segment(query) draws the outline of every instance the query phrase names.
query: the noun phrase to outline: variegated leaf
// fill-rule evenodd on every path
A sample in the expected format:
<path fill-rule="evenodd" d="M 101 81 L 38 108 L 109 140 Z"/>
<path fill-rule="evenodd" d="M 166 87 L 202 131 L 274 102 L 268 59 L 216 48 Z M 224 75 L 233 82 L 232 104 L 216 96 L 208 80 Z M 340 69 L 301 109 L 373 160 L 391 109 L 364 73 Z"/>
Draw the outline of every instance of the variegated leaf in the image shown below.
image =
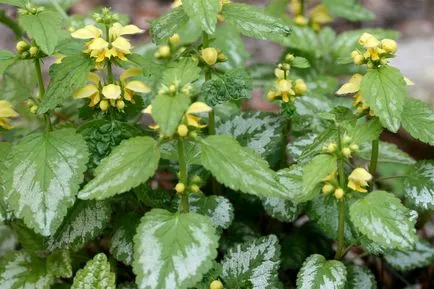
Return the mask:
<path fill-rule="evenodd" d="M 197 213 L 208 216 L 211 220 L 215 226 L 223 229 L 227 229 L 230 225 L 234 217 L 234 209 L 230 201 L 226 198 L 222 196 L 202 196 L 191 194 L 189 197 L 190 212 Z"/>
<path fill-rule="evenodd" d="M 375 277 L 369 269 L 367 268 L 355 265 L 347 265 L 347 283 L 346 281 L 345 289 L 376 289 L 377 287 L 375 279 Z"/>
<path fill-rule="evenodd" d="M 396 250 L 387 252 L 384 257 L 389 264 L 394 268 L 401 271 L 407 271 L 428 266 L 434 262 L 434 247 L 428 242 L 419 237 L 417 241 L 414 249 L 404 251 Z"/>
<path fill-rule="evenodd" d="M 96 255 L 92 260 L 88 261 L 84 268 L 81 269 L 76 273 L 71 289 L 115 289 L 116 287 L 115 281 L 116 275 L 110 271 L 110 264 L 108 261 L 106 256 L 102 253 Z"/>
<path fill-rule="evenodd" d="M 419 208 L 423 210 L 434 210 L 434 161 L 421 161 L 411 168 L 409 172 L 409 176 L 405 179 L 404 186 L 404 193 L 407 198 Z"/>

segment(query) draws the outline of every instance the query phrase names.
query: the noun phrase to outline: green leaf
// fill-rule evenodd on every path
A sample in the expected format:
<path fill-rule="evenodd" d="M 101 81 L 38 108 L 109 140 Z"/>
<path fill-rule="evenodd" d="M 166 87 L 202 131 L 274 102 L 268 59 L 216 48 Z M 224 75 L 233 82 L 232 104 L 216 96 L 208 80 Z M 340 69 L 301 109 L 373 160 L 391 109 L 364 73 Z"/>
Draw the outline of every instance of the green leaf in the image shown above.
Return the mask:
<path fill-rule="evenodd" d="M 379 152 L 378 163 L 387 163 L 408 164 L 410 165 L 415 164 L 415 160 L 406 153 L 402 151 L 394 144 L 380 141 L 379 146 Z M 365 145 L 361 146 L 360 151 L 356 153 L 359 157 L 365 160 L 371 160 L 371 151 L 372 147 L 370 143 Z"/>
<path fill-rule="evenodd" d="M 35 15 L 20 15 L 19 19 L 19 23 L 30 37 L 34 40 L 44 53 L 51 55 L 54 51 L 61 36 L 61 25 L 62 19 L 59 14 L 51 11 L 43 11 Z"/>
<path fill-rule="evenodd" d="M 86 169 L 86 164 L 88 160 L 88 153 L 86 144 L 82 137 L 72 129 L 61 129 L 41 134 L 37 133 L 27 136 L 17 145 L 13 147 L 10 157 L 11 159 L 9 168 L 6 174 L 6 196 L 11 207 L 17 217 L 23 218 L 26 225 L 44 236 L 51 235 L 58 228 L 67 212 L 68 208 L 74 204 L 76 194 L 83 179 L 83 174 Z"/>
<path fill-rule="evenodd" d="M 280 157 L 279 153 L 281 148 L 281 144 L 283 140 L 282 129 L 283 122 L 281 117 L 277 114 L 264 112 L 242 112 L 225 121 L 218 123 L 216 130 L 217 134 L 228 134 L 233 136 L 244 147 L 250 148 L 261 155 L 264 158 L 270 161 L 272 158 L 277 159 L 276 155 Z"/>
<path fill-rule="evenodd" d="M 162 43 L 170 37 L 177 32 L 178 28 L 188 23 L 189 18 L 184 11 L 182 7 L 178 7 L 169 12 L 170 13 L 165 14 L 159 18 L 150 22 L 151 26 L 150 30 L 154 41 L 157 45 Z"/>
<path fill-rule="evenodd" d="M 214 261 L 213 266 L 204 276 L 200 282 L 195 285 L 195 288 L 198 289 L 210 289 L 210 284 L 215 280 L 219 280 L 221 275 L 222 269 L 222 265 Z"/>
<path fill-rule="evenodd" d="M 308 215 L 321 231 L 331 239 L 335 240 L 339 238 L 337 234 L 338 230 L 339 210 L 339 205 L 337 200 L 332 196 L 326 197 L 321 194 L 311 201 L 307 213 Z M 344 232 L 345 240 L 346 244 L 351 244 L 357 242 L 357 235 L 353 231 L 351 225 L 350 220 L 346 219 L 344 226 Z M 349 206 L 354 201 L 349 201 L 345 203 L 346 214 L 348 214 Z"/>
<path fill-rule="evenodd" d="M 337 170 L 337 160 L 335 156 L 328 154 L 320 154 L 315 157 L 303 167 L 303 194 L 305 197 L 302 201 L 307 201 L 313 199 L 318 192 L 318 190 L 314 190 L 320 182 L 326 177 L 333 172 Z"/>
<path fill-rule="evenodd" d="M 313 254 L 305 260 L 302 267 L 297 276 L 297 289 L 313 289 L 328 288 L 341 289 L 345 288 L 345 286 L 347 275 L 347 271 L 345 265 L 339 261 L 334 260 L 328 261 L 322 256 L 317 254 Z"/>
<path fill-rule="evenodd" d="M 11 52 L 7 50 L 0 50 L 0 74 L 3 74 L 6 69 L 13 63 L 15 62 L 15 55 Z"/>
<path fill-rule="evenodd" d="M 214 225 L 216 227 L 224 229 L 228 228 L 232 222 L 234 217 L 234 208 L 229 200 L 222 196 L 202 196 L 194 194 L 190 194 L 189 199 L 190 211 L 194 213 L 198 213 L 209 217 Z"/>
<path fill-rule="evenodd" d="M 372 141 L 373 140 L 378 139 L 380 135 L 383 130 L 383 128 L 378 118 L 374 118 L 372 119 L 367 121 L 361 124 L 358 124 L 354 126 L 348 128 L 347 131 L 348 136 L 350 136 L 352 140 L 352 143 L 359 144 Z"/>
<path fill-rule="evenodd" d="M 120 145 L 113 149 L 110 155 L 102 160 L 100 165 L 95 169 L 95 178 L 90 181 L 78 194 L 79 198 L 84 199 L 91 199 L 102 200 L 127 191 L 147 181 L 154 173 L 157 168 L 160 157 L 156 141 L 149 137 L 145 136 L 143 137 L 136 137 L 122 141 Z"/>
<path fill-rule="evenodd" d="M 50 273 L 54 276 L 58 278 L 70 278 L 73 276 L 72 265 L 72 260 L 69 251 L 65 250 L 61 250 L 53 253 L 47 257 L 47 268 Z"/>
<path fill-rule="evenodd" d="M 422 268 L 431 265 L 434 261 L 434 247 L 428 242 L 419 237 L 417 241 L 414 249 L 404 251 L 396 250 L 387 252 L 384 257 L 389 264 L 394 268 L 400 271 L 409 271 L 418 268 Z"/>
<path fill-rule="evenodd" d="M 408 98 L 404 105 L 404 109 L 402 115 L 402 124 L 405 130 L 407 130 L 413 137 L 431 145 L 434 146 L 434 112 L 433 108 L 429 105 L 420 100 Z"/>
<path fill-rule="evenodd" d="M 152 117 L 157 123 L 160 127 L 161 132 L 166 136 L 172 136 L 175 132 L 183 117 L 190 104 L 190 99 L 187 95 L 181 94 L 176 94 L 175 96 L 163 94 L 155 97 L 152 101 Z"/>
<path fill-rule="evenodd" d="M 9 227 L 5 225 L 0 223 L 0 259 L 2 258 L 9 253 L 14 251 L 16 247 L 18 242 L 17 237 L 13 230 Z"/>
<path fill-rule="evenodd" d="M 280 247 L 278 239 L 275 235 L 271 235 L 236 245 L 229 250 L 222 262 L 222 277 L 227 288 L 251 288 L 272 289 L 276 288 L 276 283 L 279 283 L 278 274 L 280 259 Z"/>
<path fill-rule="evenodd" d="M 283 41 L 283 39 L 289 36 L 291 29 L 284 21 L 279 18 L 267 14 L 263 9 L 250 5 L 239 3 L 231 3 L 223 5 L 222 14 L 224 16 L 225 22 L 233 26 L 237 30 L 244 35 L 250 37 L 264 40 Z"/>
<path fill-rule="evenodd" d="M 234 139 L 227 135 L 220 135 L 216 136 L 210 136 L 203 140 L 201 146 L 201 157 L 203 166 L 213 174 L 219 182 L 234 190 L 239 190 L 245 193 L 256 195 L 261 197 L 272 196 L 279 196 L 285 198 L 289 197 L 283 187 L 277 181 L 275 172 L 270 169 L 266 161 L 260 158 L 256 153 L 249 149 L 243 147 Z"/>
<path fill-rule="evenodd" d="M 0 88 L 0 95 L 2 95 L 2 99 L 8 100 L 12 102 L 13 104 L 17 104 L 33 95 L 35 86 L 37 81 L 33 61 L 29 60 L 21 60 L 16 62 L 7 68 L 4 73 L 3 76 L 2 86 Z"/>
<path fill-rule="evenodd" d="M 202 87 L 202 93 L 205 97 L 207 103 L 213 106 L 228 101 L 234 101 L 242 99 L 250 98 L 251 96 L 252 83 L 249 75 L 242 69 L 234 69 L 226 72 L 222 78 L 215 79 L 209 80 L 204 83 Z"/>
<path fill-rule="evenodd" d="M 230 69 L 244 66 L 246 62 L 250 55 L 246 49 L 243 40 L 238 32 L 234 28 L 227 24 L 222 25 L 217 27 L 216 32 L 213 37 L 217 38 L 212 42 L 212 46 L 221 50 L 227 58 L 226 62 L 219 64 Z"/>
<path fill-rule="evenodd" d="M 269 0 L 265 8 L 265 10 L 267 13 L 276 17 L 280 17 L 284 15 L 286 12 L 287 7 L 288 3 L 287 0 Z"/>
<path fill-rule="evenodd" d="M 193 82 L 200 78 L 201 69 L 198 66 L 198 60 L 189 57 L 187 58 L 182 58 L 177 62 L 169 64 L 167 68 L 164 72 L 162 76 L 161 84 L 168 87 L 171 85 L 176 84 L 179 88 L 183 88 L 184 86 Z"/>
<path fill-rule="evenodd" d="M 220 0 L 184 0 L 182 3 L 182 7 L 185 13 L 191 18 L 200 26 L 202 30 L 208 34 L 214 34 L 215 30 L 215 27 L 217 23 L 217 15 L 220 9 Z"/>
<path fill-rule="evenodd" d="M 46 238 L 36 233 L 31 229 L 26 226 L 21 220 L 17 220 L 12 223 L 12 228 L 18 238 L 22 250 L 33 255 L 44 255 L 46 248 Z"/>
<path fill-rule="evenodd" d="M 118 260 L 122 262 L 127 265 L 132 265 L 133 257 L 133 249 L 134 245 L 133 242 L 133 238 L 136 233 L 136 229 L 140 221 L 140 217 L 135 214 L 125 214 L 120 221 L 113 234 L 112 238 L 110 242 L 110 253 Z"/>
<path fill-rule="evenodd" d="M 50 110 L 61 104 L 66 100 L 71 99 L 74 91 L 84 85 L 88 78 L 88 74 L 93 67 L 94 69 L 94 63 L 88 55 L 82 54 L 79 55 L 69 56 L 63 59 L 61 63 L 53 65 L 50 69 L 51 80 L 48 86 L 46 93 L 38 111 L 39 114 L 45 113 Z"/>
<path fill-rule="evenodd" d="M 375 15 L 369 10 L 365 8 L 359 4 L 354 0 L 325 0 L 322 2 L 329 10 L 331 14 L 335 16 L 342 17 L 351 21 L 365 21 L 374 19 Z"/>
<path fill-rule="evenodd" d="M 291 66 L 298 68 L 305 69 L 303 68 L 308 68 L 310 67 L 310 63 L 309 62 L 306 58 L 296 56 L 292 62 L 291 61 Z"/>
<path fill-rule="evenodd" d="M 5 180 L 4 178 L 0 178 L 0 222 L 7 220 L 12 218 L 12 213 L 5 199 L 5 188 L 4 184 Z M 6 161 L 9 154 L 12 146 L 10 143 L 4 142 L 0 142 L 0 172 L 4 172 L 7 171 L 7 163 Z"/>
<path fill-rule="evenodd" d="M 266 212 L 271 216 L 282 222 L 287 222 L 291 223 L 295 221 L 301 213 L 303 206 L 294 202 L 290 200 L 283 199 L 278 197 L 267 197 L 262 199 L 262 203 Z"/>
<path fill-rule="evenodd" d="M 319 53 L 318 48 L 319 45 L 316 33 L 309 27 L 295 25 L 291 27 L 291 34 L 286 38 L 279 42 L 283 45 L 290 48 L 300 50 L 314 56 Z"/>
<path fill-rule="evenodd" d="M 372 273 L 368 268 L 355 265 L 348 265 L 346 266 L 347 272 L 347 281 L 345 287 L 345 289 L 376 289 L 377 287 L 375 279 L 375 277 Z"/>
<path fill-rule="evenodd" d="M 116 287 L 115 281 L 116 275 L 110 271 L 110 264 L 107 259 L 104 253 L 99 253 L 101 254 L 96 255 L 92 260 L 88 261 L 84 268 L 80 269 L 75 275 L 71 289 L 115 289 Z"/>
<path fill-rule="evenodd" d="M 397 132 L 400 127 L 402 113 L 404 108 L 404 104 L 408 98 L 407 85 L 400 71 L 394 67 L 388 66 L 379 67 L 381 68 L 369 70 L 363 78 L 360 88 L 361 95 L 366 102 L 379 118 L 384 127 L 393 132 Z"/>
<path fill-rule="evenodd" d="M 69 211 L 62 224 L 53 236 L 50 237 L 48 241 L 48 249 L 52 251 L 58 249 L 69 248 L 73 250 L 79 249 L 87 243 L 87 242 L 92 240 L 101 234 L 109 222 L 111 215 L 111 208 L 108 202 L 102 201 L 78 201 Z"/>
<path fill-rule="evenodd" d="M 189 165 L 201 165 L 200 154 L 200 145 L 196 142 L 189 140 L 184 140 L 184 152 L 185 162 Z M 179 161 L 179 156 L 177 148 L 177 140 L 172 140 L 161 145 L 160 148 L 161 158 L 163 159 L 170 160 Z"/>
<path fill-rule="evenodd" d="M 299 203 L 307 201 L 315 197 L 319 190 L 314 190 L 314 189 L 310 191 L 304 190 L 303 185 L 303 166 L 296 164 L 292 165 L 288 168 L 280 170 L 277 173 L 278 180 L 281 185 L 285 188 L 285 191 L 289 193 L 289 197 L 296 202 Z"/>
<path fill-rule="evenodd" d="M 36 256 L 32 256 L 24 252 L 15 252 L 3 258 L 0 263 L 0 283 L 3 288 L 14 289 L 36 288 L 41 289 L 50 289 L 55 280 L 54 276 L 48 271 L 45 261 Z"/>
<path fill-rule="evenodd" d="M 409 171 L 408 177 L 404 180 L 404 194 L 414 205 L 423 210 L 434 210 L 434 161 L 430 161 L 420 161 L 415 164 Z"/>
<path fill-rule="evenodd" d="M 11 5 L 19 7 L 24 7 L 27 2 L 24 0 L 0 0 L 0 3 Z"/>
<path fill-rule="evenodd" d="M 213 225 L 209 217 L 203 216 L 195 213 L 181 214 L 176 213 L 174 214 L 162 209 L 153 209 L 142 218 L 135 237 L 134 238 L 134 256 L 133 269 L 137 277 L 136 282 L 139 288 L 170 288 L 185 289 L 193 286 L 202 279 L 202 276 L 213 266 L 212 262 L 217 255 L 218 239 Z"/>
<path fill-rule="evenodd" d="M 367 236 L 371 240 L 390 249 L 412 249 L 416 241 L 415 222 L 414 218 L 410 218 L 409 210 L 401 204 L 400 200 L 391 194 L 384 191 L 375 191 L 370 193 L 350 206 L 350 217 L 352 222 L 360 232 Z"/>

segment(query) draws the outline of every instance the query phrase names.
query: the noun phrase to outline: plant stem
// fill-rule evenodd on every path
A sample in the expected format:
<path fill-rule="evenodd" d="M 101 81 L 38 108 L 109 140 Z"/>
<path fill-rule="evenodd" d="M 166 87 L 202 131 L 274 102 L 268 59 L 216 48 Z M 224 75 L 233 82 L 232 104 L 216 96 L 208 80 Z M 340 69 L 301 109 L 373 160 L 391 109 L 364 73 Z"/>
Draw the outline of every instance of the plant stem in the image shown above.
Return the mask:
<path fill-rule="evenodd" d="M 378 161 L 379 147 L 379 139 L 377 139 L 372 141 L 372 147 L 371 158 L 369 166 L 369 173 L 373 176 L 375 175 Z"/>
<path fill-rule="evenodd" d="M 290 132 L 291 128 L 291 119 L 289 118 L 285 118 L 285 122 L 282 133 L 283 133 L 283 145 L 280 162 L 280 167 L 281 169 L 286 168 L 288 160 L 288 156 L 286 147 L 288 142 L 288 136 Z"/>
<path fill-rule="evenodd" d="M 185 160 L 184 149 L 184 142 L 182 138 L 178 138 L 178 148 L 179 168 L 180 182 L 186 187 L 187 187 L 188 178 L 187 165 Z M 188 193 L 187 189 L 185 189 L 182 193 L 180 205 L 180 211 L 183 213 L 188 213 L 189 211 L 189 206 Z"/>
<path fill-rule="evenodd" d="M 345 222 L 345 203 L 343 197 L 339 202 L 339 207 L 338 240 L 338 244 L 335 259 L 340 259 L 342 256 L 344 245 L 344 240 L 345 234 L 344 236 Z M 345 179 L 344 162 L 344 158 L 342 154 L 342 150 L 341 135 L 340 127 L 338 124 L 337 128 L 338 134 L 337 145 L 338 167 L 339 182 L 339 186 L 345 191 Z"/>
<path fill-rule="evenodd" d="M 23 33 L 21 28 L 20 27 L 17 23 L 7 16 L 4 10 L 0 10 L 0 23 L 2 23 L 6 26 L 8 27 L 14 32 L 15 36 L 17 39 L 21 37 Z"/>
<path fill-rule="evenodd" d="M 43 79 L 42 74 L 42 70 L 39 58 L 38 58 L 34 60 L 35 65 L 35 69 L 37 76 L 39 92 L 39 97 L 41 100 L 44 99 L 45 93 L 45 88 Z M 52 131 L 52 126 L 50 118 L 47 112 L 44 115 L 44 121 L 46 130 L 51 131 Z"/>
<path fill-rule="evenodd" d="M 302 0 L 300 2 L 300 11 L 302 16 L 304 16 L 305 12 L 304 14 L 305 6 L 305 2 L 306 1 Z"/>
<path fill-rule="evenodd" d="M 405 178 L 409 176 L 407 175 L 397 175 L 395 176 L 391 176 L 379 178 L 376 180 L 377 182 L 382 181 L 393 179 L 401 178 Z"/>

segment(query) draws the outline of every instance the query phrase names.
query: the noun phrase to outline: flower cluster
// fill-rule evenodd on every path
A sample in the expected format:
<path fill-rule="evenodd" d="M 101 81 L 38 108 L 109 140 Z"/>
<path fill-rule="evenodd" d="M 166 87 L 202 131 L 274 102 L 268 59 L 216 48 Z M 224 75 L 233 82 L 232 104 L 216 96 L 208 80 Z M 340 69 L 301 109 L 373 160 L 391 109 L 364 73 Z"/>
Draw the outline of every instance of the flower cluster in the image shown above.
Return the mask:
<path fill-rule="evenodd" d="M 4 128 L 5 129 L 11 129 L 12 127 L 10 124 L 10 120 L 9 118 L 17 117 L 18 115 L 18 113 L 13 109 L 11 104 L 8 101 L 4 100 L 0 100 L 0 127 Z"/>
<path fill-rule="evenodd" d="M 375 115 L 373 111 L 371 110 L 369 106 L 362 97 L 360 93 L 360 85 L 364 77 L 360 74 L 354 74 L 347 83 L 343 84 L 340 88 L 336 93 L 339 95 L 354 93 L 353 98 L 355 99 L 352 104 L 356 109 L 356 112 L 360 114 L 365 113 L 363 112 L 368 111 L 369 115 L 373 116 Z"/>
<path fill-rule="evenodd" d="M 157 58 L 166 59 L 170 57 L 176 49 L 179 44 L 181 43 L 181 39 L 179 35 L 180 34 L 175 33 L 168 39 L 167 44 L 164 44 L 158 47 L 158 48 L 154 54 L 154 57 Z"/>
<path fill-rule="evenodd" d="M 89 83 L 76 91 L 73 96 L 76 99 L 89 98 L 90 100 L 89 106 L 93 107 L 99 104 L 99 108 L 103 111 L 107 111 L 110 106 L 115 107 L 120 111 L 124 110 L 126 100 L 131 103 L 135 103 L 134 96 L 137 93 L 147 93 L 151 91 L 150 87 L 138 80 L 130 80 L 131 77 L 141 75 L 142 71 L 137 68 L 130 68 L 122 73 L 118 82 L 107 84 L 103 84 L 98 74 L 94 73 L 89 73 L 88 79 Z"/>
<path fill-rule="evenodd" d="M 225 55 L 224 55 L 220 49 L 211 47 L 207 47 L 209 48 L 203 48 L 200 53 L 200 56 L 201 60 L 209 66 L 211 66 L 219 62 L 223 62 L 227 60 Z"/>
<path fill-rule="evenodd" d="M 357 49 L 353 51 L 351 55 L 354 63 L 360 65 L 367 64 L 369 68 L 379 67 L 388 63 L 388 59 L 395 57 L 397 49 L 397 44 L 394 40 L 390 39 L 384 39 L 380 41 L 376 37 L 369 33 L 363 33 L 359 39 L 359 43 L 363 48 L 364 50 Z"/>
<path fill-rule="evenodd" d="M 206 104 L 202 102 L 193 102 L 189 107 L 185 113 L 180 124 L 177 129 L 177 133 L 180 137 L 184 137 L 188 135 L 192 137 L 196 136 L 195 130 L 203 128 L 207 126 L 207 125 L 203 123 L 201 118 L 198 114 L 210 112 L 213 109 Z M 146 114 L 152 115 L 152 105 L 148 105 L 142 112 Z M 150 125 L 149 127 L 155 130 L 159 129 L 159 125 Z"/>
<path fill-rule="evenodd" d="M 353 152 L 357 152 L 359 150 L 359 146 L 357 144 L 353 143 L 351 137 L 347 136 L 349 135 L 344 135 L 341 139 L 341 145 L 342 147 L 341 152 L 337 152 L 337 148 L 338 148 L 337 144 L 334 142 L 329 143 L 326 145 L 324 145 L 323 150 L 325 153 L 334 154 L 340 153 L 341 154 L 346 158 L 351 158 Z"/>
<path fill-rule="evenodd" d="M 295 24 L 303 26 L 310 25 L 315 31 L 319 31 L 323 25 L 333 22 L 333 18 L 330 14 L 326 6 L 322 4 L 320 4 L 312 8 L 308 13 L 310 17 L 308 19 L 304 14 L 303 8 L 300 0 L 291 0 L 289 8 L 294 17 Z"/>
<path fill-rule="evenodd" d="M 289 79 L 289 75 L 291 67 L 290 63 L 294 60 L 294 56 L 292 54 L 288 54 L 285 58 L 285 62 L 278 64 L 274 72 L 276 79 L 274 83 L 274 87 L 269 90 L 267 94 L 268 101 L 273 101 L 277 99 L 281 99 L 285 103 L 294 103 L 296 96 L 300 96 L 305 94 L 307 90 L 307 86 L 303 80 L 299 79 L 293 80 Z"/>
<path fill-rule="evenodd" d="M 31 59 L 38 58 L 44 56 L 44 53 L 35 45 L 31 45 L 24 40 L 21 40 L 17 42 L 16 47 L 17 52 L 20 59 Z"/>
<path fill-rule="evenodd" d="M 134 25 L 130 25 L 122 26 L 120 23 L 116 22 L 108 29 L 108 33 L 104 39 L 102 30 L 92 25 L 88 25 L 71 33 L 72 38 L 88 40 L 85 44 L 86 48 L 83 52 L 90 55 L 98 63 L 100 63 L 107 59 L 116 58 L 124 61 L 128 59 L 124 56 L 131 53 L 132 46 L 129 40 L 122 36 L 142 33 L 145 32 Z"/>

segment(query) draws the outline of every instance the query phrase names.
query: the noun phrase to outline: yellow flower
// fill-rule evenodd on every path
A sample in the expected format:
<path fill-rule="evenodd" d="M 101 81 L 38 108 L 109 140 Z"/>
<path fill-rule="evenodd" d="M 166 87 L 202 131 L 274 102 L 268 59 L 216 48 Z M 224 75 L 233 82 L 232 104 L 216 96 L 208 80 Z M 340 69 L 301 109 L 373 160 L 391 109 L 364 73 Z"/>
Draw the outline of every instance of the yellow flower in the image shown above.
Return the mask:
<path fill-rule="evenodd" d="M 360 74 L 354 74 L 348 82 L 343 85 L 342 86 L 336 93 L 339 95 L 347 94 L 351 93 L 355 93 L 359 91 L 360 89 L 360 85 L 363 79 L 363 76 Z"/>
<path fill-rule="evenodd" d="M 295 90 L 296 94 L 301 95 L 305 94 L 307 90 L 307 86 L 303 80 L 301 79 L 297 79 L 295 82 Z"/>
<path fill-rule="evenodd" d="M 359 44 L 365 47 L 366 48 L 372 48 L 377 47 L 380 43 L 376 37 L 369 33 L 365 33 L 367 32 L 363 33 L 359 39 Z"/>
<path fill-rule="evenodd" d="M 142 111 L 143 114 L 147 114 L 152 115 L 152 105 L 149 105 L 144 109 Z M 149 129 L 150 128 L 154 130 L 158 130 L 159 129 L 159 125 L 157 124 L 152 124 L 154 125 L 149 125 Z"/>
<path fill-rule="evenodd" d="M 172 8 L 176 8 L 182 5 L 182 0 L 174 0 L 174 1 L 171 6 Z"/>
<path fill-rule="evenodd" d="M 89 107 L 93 107 L 99 103 L 101 99 L 100 92 L 100 79 L 97 73 L 89 73 L 88 77 L 88 81 L 91 82 L 83 87 L 75 91 L 72 98 L 77 99 L 90 98 L 90 100 Z"/>
<path fill-rule="evenodd" d="M 320 181 L 324 182 L 330 182 L 336 179 L 337 173 L 337 171 L 335 170 L 332 172 L 327 176 Z"/>
<path fill-rule="evenodd" d="M 218 52 L 215 48 L 209 47 L 208 48 L 202 49 L 201 52 L 201 57 L 209 66 L 213 65 L 217 62 L 218 56 Z"/>
<path fill-rule="evenodd" d="M 288 7 L 290 11 L 293 15 L 300 15 L 302 13 L 301 8 L 302 8 L 300 0 L 291 0 L 288 6 Z"/>
<path fill-rule="evenodd" d="M 132 46 L 129 41 L 129 40 L 121 36 L 128 35 L 139 34 L 145 32 L 134 25 L 129 25 L 123 26 L 119 23 L 114 23 L 109 30 L 109 37 L 111 45 L 110 51 L 110 55 L 118 58 L 122 60 L 126 60 L 125 55 L 131 53 Z"/>
<path fill-rule="evenodd" d="M 4 100 L 0 100 L 0 127 L 2 127 L 6 129 L 11 129 L 12 127 L 13 126 L 9 125 L 10 121 L 9 118 L 18 116 L 18 113 L 13 109 L 11 104 L 8 101 Z"/>
<path fill-rule="evenodd" d="M 142 74 L 142 70 L 137 68 L 131 68 L 126 70 L 120 75 L 120 79 L 121 85 L 123 89 L 123 95 L 124 99 L 130 102 L 134 103 L 134 98 L 133 100 L 134 93 L 149 93 L 151 90 L 151 88 L 142 82 L 137 80 L 127 81 L 128 78 L 140 75 Z"/>
<path fill-rule="evenodd" d="M 206 104 L 202 102 L 193 102 L 189 107 L 186 113 L 185 112 L 185 117 L 187 121 L 187 125 L 192 127 L 201 128 L 206 127 L 206 125 L 204 125 L 200 124 L 200 120 L 201 118 L 193 114 L 196 114 L 208 112 L 212 110 L 213 109 Z"/>
<path fill-rule="evenodd" d="M 368 181 L 372 180 L 372 175 L 367 171 L 363 168 L 357 168 L 352 171 L 352 172 L 348 177 L 348 187 L 354 190 L 354 191 L 363 192 L 367 192 L 367 190 L 363 188 L 368 186 Z"/>
<path fill-rule="evenodd" d="M 322 191 L 324 195 L 328 195 L 329 194 L 334 190 L 334 186 L 332 184 L 328 183 L 327 183 L 322 187 Z"/>
<path fill-rule="evenodd" d="M 222 282 L 218 280 L 215 280 L 211 282 L 210 285 L 210 289 L 222 289 L 224 288 Z"/>
<path fill-rule="evenodd" d="M 396 41 L 395 41 L 391 39 L 383 39 L 381 42 L 381 46 L 385 51 L 385 52 L 393 54 L 394 53 L 397 51 L 397 45 Z"/>
<path fill-rule="evenodd" d="M 321 4 L 313 8 L 310 12 L 311 16 L 311 20 L 312 26 L 314 30 L 318 30 L 322 27 L 321 26 L 325 24 L 333 22 L 333 18 L 329 13 L 328 9 L 325 5 Z"/>
<path fill-rule="evenodd" d="M 302 15 L 299 15 L 294 18 L 294 22 L 298 25 L 302 26 L 307 25 L 308 21 L 308 19 Z"/>
<path fill-rule="evenodd" d="M 121 87 L 117 85 L 113 84 L 108 84 L 102 88 L 102 93 L 106 99 L 112 100 L 116 100 L 121 98 Z"/>
<path fill-rule="evenodd" d="M 337 188 L 334 193 L 335 198 L 338 200 L 342 199 L 343 198 L 345 193 L 343 189 L 341 188 Z"/>

